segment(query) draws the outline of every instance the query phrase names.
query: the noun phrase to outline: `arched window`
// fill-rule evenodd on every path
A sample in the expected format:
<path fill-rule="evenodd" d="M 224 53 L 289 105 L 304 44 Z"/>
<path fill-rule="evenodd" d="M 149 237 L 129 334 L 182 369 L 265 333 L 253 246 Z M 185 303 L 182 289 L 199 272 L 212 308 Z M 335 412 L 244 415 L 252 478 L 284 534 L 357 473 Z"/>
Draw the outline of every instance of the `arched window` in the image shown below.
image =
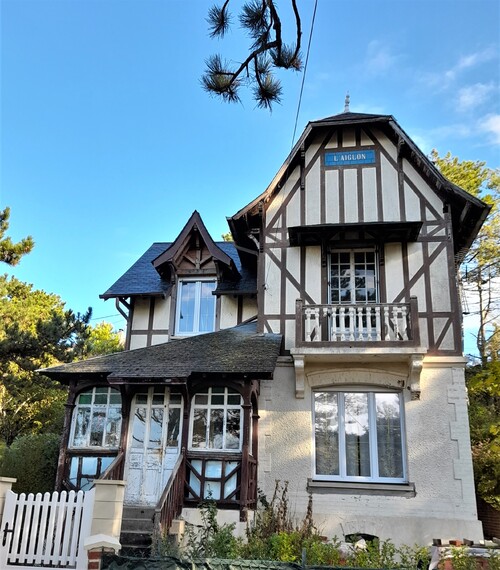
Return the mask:
<path fill-rule="evenodd" d="M 118 390 L 107 387 L 95 387 L 78 395 L 74 412 L 70 441 L 70 448 L 97 448 L 114 449 L 119 447 L 122 420 L 121 413 L 121 397 Z"/>

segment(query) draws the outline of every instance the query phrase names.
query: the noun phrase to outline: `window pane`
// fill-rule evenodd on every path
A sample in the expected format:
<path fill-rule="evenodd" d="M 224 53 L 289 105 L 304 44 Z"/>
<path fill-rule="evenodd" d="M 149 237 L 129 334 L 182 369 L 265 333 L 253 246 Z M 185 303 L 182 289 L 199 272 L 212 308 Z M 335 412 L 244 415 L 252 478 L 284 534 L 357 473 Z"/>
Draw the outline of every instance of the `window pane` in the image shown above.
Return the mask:
<path fill-rule="evenodd" d="M 206 448 L 206 437 L 207 415 L 207 411 L 203 409 L 195 409 L 194 412 L 193 422 L 192 443 L 192 448 Z"/>
<path fill-rule="evenodd" d="M 240 449 L 240 409 L 227 410 L 226 438 L 226 442 L 225 449 Z"/>
<path fill-rule="evenodd" d="M 181 288 L 181 295 L 179 319 L 179 332 L 193 332 L 194 328 L 195 293 L 196 291 L 196 282 L 180 282 Z"/>
<path fill-rule="evenodd" d="M 240 405 L 241 403 L 241 397 L 239 394 L 235 395 L 229 395 L 228 398 L 228 404 L 231 405 Z"/>
<path fill-rule="evenodd" d="M 195 397 L 195 404 L 198 405 L 207 405 L 208 403 L 208 395 L 206 394 L 197 394 Z"/>
<path fill-rule="evenodd" d="M 94 411 L 92 415 L 92 419 L 90 437 L 90 446 L 103 446 L 103 441 L 104 427 L 106 419 L 106 415 L 105 411 Z"/>
<path fill-rule="evenodd" d="M 398 394 L 388 394 L 382 393 L 374 395 L 376 399 L 377 427 L 377 441 L 378 453 L 379 477 L 403 478 L 403 464 L 401 436 L 400 400 Z"/>
<path fill-rule="evenodd" d="M 99 405 L 103 405 L 107 404 L 108 400 L 108 395 L 106 394 L 97 394 L 96 392 L 94 399 L 94 403 Z"/>
<path fill-rule="evenodd" d="M 316 457 L 316 473 L 319 475 L 339 475 L 339 439 L 338 416 L 338 395 L 333 392 L 324 392 L 322 393 L 315 393 L 315 435 Z"/>
<path fill-rule="evenodd" d="M 121 404 L 121 397 L 120 393 L 114 390 L 111 391 L 110 400 L 110 404 Z"/>
<path fill-rule="evenodd" d="M 210 332 L 214 330 L 215 310 L 215 305 L 216 297 L 212 293 L 215 289 L 215 282 L 201 282 L 199 320 L 199 332 Z"/>
<path fill-rule="evenodd" d="M 90 408 L 84 408 L 79 408 L 77 412 L 73 442 L 73 446 L 78 447 L 87 446 L 87 437 L 90 424 Z"/>
<path fill-rule="evenodd" d="M 150 425 L 149 441 L 148 448 L 156 448 L 161 446 L 162 438 L 163 422 L 163 418 L 164 412 L 163 408 L 151 408 Z"/>
<path fill-rule="evenodd" d="M 344 412 L 345 430 L 346 462 L 346 474 L 349 476 L 358 476 L 369 477 L 371 472 L 370 469 L 370 462 L 368 410 L 368 394 L 364 393 L 345 393 L 344 398 L 345 414 Z"/>
<path fill-rule="evenodd" d="M 223 449 L 224 418 L 224 409 L 212 409 L 210 415 L 209 445 L 210 448 L 215 449 Z"/>
<path fill-rule="evenodd" d="M 180 426 L 180 408 L 169 408 L 169 417 L 167 431 L 167 447 L 178 447 L 178 442 Z"/>
<path fill-rule="evenodd" d="M 121 429 L 121 410 L 118 408 L 109 408 L 107 417 L 105 445 L 108 447 L 118 447 Z"/>
<path fill-rule="evenodd" d="M 138 448 L 143 447 L 144 443 L 146 414 L 146 408 L 140 407 L 136 408 L 133 423 L 132 443 L 132 447 Z"/>
<path fill-rule="evenodd" d="M 92 398 L 92 394 L 91 392 L 80 394 L 78 402 L 80 404 L 91 404 Z"/>

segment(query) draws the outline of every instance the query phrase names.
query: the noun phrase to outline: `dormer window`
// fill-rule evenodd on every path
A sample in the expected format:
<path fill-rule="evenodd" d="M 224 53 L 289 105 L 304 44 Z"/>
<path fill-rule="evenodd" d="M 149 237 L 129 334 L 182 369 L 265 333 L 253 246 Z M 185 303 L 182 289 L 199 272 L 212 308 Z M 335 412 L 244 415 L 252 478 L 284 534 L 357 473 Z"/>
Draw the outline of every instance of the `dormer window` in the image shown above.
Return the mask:
<path fill-rule="evenodd" d="M 191 280 L 183 279 L 178 281 L 178 293 L 176 317 L 176 335 L 180 336 L 206 333 L 215 331 L 215 320 L 216 298 L 213 293 L 216 287 L 216 280 Z"/>

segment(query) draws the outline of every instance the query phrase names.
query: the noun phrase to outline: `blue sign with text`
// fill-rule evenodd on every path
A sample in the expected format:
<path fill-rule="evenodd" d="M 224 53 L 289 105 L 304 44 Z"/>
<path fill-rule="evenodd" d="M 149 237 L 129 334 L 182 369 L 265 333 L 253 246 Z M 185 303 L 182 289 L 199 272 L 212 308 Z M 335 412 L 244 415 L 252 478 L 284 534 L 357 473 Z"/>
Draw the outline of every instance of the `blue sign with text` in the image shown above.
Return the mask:
<path fill-rule="evenodd" d="M 325 152 L 325 166 L 339 166 L 346 165 L 369 164 L 374 164 L 376 161 L 375 150 L 363 150 L 357 151 Z"/>

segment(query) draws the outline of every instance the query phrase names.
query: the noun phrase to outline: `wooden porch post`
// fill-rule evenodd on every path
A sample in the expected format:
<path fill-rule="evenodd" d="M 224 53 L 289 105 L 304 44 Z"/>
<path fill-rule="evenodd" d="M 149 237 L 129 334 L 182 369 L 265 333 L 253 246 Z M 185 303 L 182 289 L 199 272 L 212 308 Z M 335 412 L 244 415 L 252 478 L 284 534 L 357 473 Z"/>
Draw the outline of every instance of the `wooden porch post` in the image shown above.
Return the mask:
<path fill-rule="evenodd" d="M 240 521 L 246 522 L 247 518 L 248 498 L 249 472 L 249 457 L 250 435 L 250 427 L 252 406 L 251 401 L 251 388 L 249 380 L 245 380 L 245 383 L 243 393 L 243 403 L 242 407 L 243 411 L 243 434 L 242 449 L 241 472 L 240 508 Z"/>
<path fill-rule="evenodd" d="M 69 441 L 72 417 L 72 414 L 75 407 L 76 391 L 76 380 L 71 380 L 69 388 L 68 399 L 65 408 L 64 425 L 61 439 L 60 450 L 56 475 L 55 490 L 60 491 L 62 490 L 63 481 L 66 469 L 67 455 L 67 450 Z"/>

